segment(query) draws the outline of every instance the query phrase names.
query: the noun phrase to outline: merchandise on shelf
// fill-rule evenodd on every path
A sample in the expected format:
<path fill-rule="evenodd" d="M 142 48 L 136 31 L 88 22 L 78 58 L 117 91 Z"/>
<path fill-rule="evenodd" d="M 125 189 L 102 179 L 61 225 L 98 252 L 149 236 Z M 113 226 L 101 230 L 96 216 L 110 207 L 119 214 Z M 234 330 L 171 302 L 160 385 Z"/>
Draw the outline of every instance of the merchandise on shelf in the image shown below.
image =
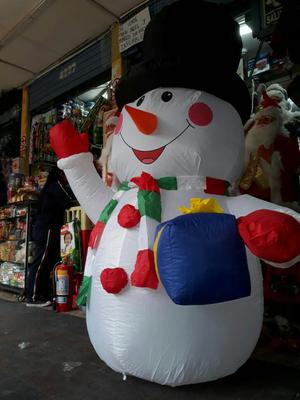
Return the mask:
<path fill-rule="evenodd" d="M 78 271 L 81 269 L 81 260 L 80 225 L 80 221 L 76 219 L 69 222 L 62 226 L 60 234 L 60 238 L 61 256 L 63 263 L 72 267 Z"/>
<path fill-rule="evenodd" d="M 9 218 L 22 217 L 27 215 L 27 209 L 26 207 L 18 206 L 8 206 L 0 208 L 0 220 L 3 219 Z"/>
<path fill-rule="evenodd" d="M 13 263 L 9 262 L 4 262 L 0 264 L 0 283 L 7 285 L 16 287 L 20 288 L 24 288 L 25 276 L 25 267 L 22 265 L 17 265 Z"/>
<path fill-rule="evenodd" d="M 32 164 L 42 162 L 56 163 L 56 158 L 49 144 L 49 130 L 56 122 L 57 118 L 56 113 L 56 109 L 53 109 L 46 113 L 37 115 L 32 118 L 30 137 L 29 148 L 29 164 Z"/>
<path fill-rule="evenodd" d="M 5 261 L 15 261 L 15 256 L 16 242 L 14 241 L 5 241 L 7 242 L 0 243 L 0 260 Z"/>
<path fill-rule="evenodd" d="M 8 203 L 14 203 L 29 200 L 37 200 L 38 196 L 37 185 L 34 177 L 27 177 L 25 178 L 23 174 L 16 173 L 12 173 L 9 175 L 8 188 Z"/>
<path fill-rule="evenodd" d="M 29 241 L 30 237 L 31 227 L 32 220 L 34 216 L 33 210 L 35 203 L 31 201 L 25 203 L 6 206 L 0 208 L 0 284 L 7 286 L 6 290 L 11 290 L 15 291 L 15 288 L 24 288 L 27 264 L 33 260 L 35 248 L 34 243 Z"/>
<path fill-rule="evenodd" d="M 67 118 L 73 123 L 73 125 L 77 127 L 77 129 L 80 129 L 80 127 L 92 108 L 94 107 L 95 103 L 96 102 L 91 101 L 85 102 L 78 99 L 72 99 L 62 104 L 58 111 L 58 118 L 61 120 Z"/>
<path fill-rule="evenodd" d="M 12 172 L 18 174 L 24 174 L 25 168 L 25 158 L 19 157 L 17 158 L 12 159 Z"/>
<path fill-rule="evenodd" d="M 8 203 L 16 201 L 13 197 L 17 195 L 17 191 L 23 186 L 24 182 L 24 174 L 18 173 L 10 173 L 8 181 Z"/>

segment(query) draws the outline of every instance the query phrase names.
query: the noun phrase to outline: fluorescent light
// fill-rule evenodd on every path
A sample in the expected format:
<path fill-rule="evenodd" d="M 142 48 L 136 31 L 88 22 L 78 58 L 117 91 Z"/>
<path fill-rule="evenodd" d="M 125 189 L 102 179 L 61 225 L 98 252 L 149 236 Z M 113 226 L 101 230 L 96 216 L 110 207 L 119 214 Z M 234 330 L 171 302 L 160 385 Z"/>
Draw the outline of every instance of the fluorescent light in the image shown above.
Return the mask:
<path fill-rule="evenodd" d="M 246 35 L 252 33 L 252 29 L 245 23 L 244 23 L 240 24 L 240 26 L 239 31 L 241 36 Z"/>

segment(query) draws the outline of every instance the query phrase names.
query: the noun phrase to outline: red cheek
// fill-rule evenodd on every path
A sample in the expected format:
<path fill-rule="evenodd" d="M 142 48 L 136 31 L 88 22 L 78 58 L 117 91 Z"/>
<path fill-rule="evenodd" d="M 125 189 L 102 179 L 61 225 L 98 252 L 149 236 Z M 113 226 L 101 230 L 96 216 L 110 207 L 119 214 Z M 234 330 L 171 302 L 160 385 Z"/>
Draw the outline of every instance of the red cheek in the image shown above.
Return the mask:
<path fill-rule="evenodd" d="M 116 134 L 116 135 L 120 133 L 122 127 L 123 121 L 123 116 L 121 113 L 118 118 L 118 121 L 116 126 L 114 130 L 114 134 Z"/>
<path fill-rule="evenodd" d="M 211 123 L 211 122 L 213 118 L 213 113 L 210 107 L 204 103 L 200 102 L 193 104 L 190 108 L 188 113 L 190 121 L 194 124 L 200 126 L 205 126 Z"/>

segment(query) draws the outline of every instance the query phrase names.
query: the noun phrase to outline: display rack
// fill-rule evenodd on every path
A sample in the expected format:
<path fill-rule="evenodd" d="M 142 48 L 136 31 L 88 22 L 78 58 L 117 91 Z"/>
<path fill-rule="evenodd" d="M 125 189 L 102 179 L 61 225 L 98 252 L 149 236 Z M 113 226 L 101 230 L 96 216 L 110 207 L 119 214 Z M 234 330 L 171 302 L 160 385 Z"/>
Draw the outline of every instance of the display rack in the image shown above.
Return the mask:
<path fill-rule="evenodd" d="M 30 249 L 29 243 L 31 235 L 31 227 L 37 201 L 31 201 L 13 203 L 6 206 L 0 207 L 0 289 L 10 291 L 19 294 L 25 291 L 26 287 L 26 278 Z"/>

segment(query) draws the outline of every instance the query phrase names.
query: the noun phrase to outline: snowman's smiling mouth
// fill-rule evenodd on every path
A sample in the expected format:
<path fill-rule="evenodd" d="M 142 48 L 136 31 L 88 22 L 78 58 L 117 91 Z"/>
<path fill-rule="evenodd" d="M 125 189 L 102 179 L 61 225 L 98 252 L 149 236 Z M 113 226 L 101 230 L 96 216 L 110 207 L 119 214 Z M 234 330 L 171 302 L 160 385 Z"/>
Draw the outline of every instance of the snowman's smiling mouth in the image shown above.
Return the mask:
<path fill-rule="evenodd" d="M 145 151 L 137 150 L 132 148 L 133 151 L 135 155 L 139 160 L 140 161 L 145 164 L 151 164 L 158 159 L 158 158 L 162 153 L 164 150 L 166 146 L 163 146 L 163 147 L 153 150 L 149 151 Z"/>
<path fill-rule="evenodd" d="M 131 148 L 138 160 L 145 164 L 151 164 L 157 160 L 163 152 L 166 147 L 167 146 L 173 142 L 183 134 L 190 127 L 195 128 L 194 126 L 190 124 L 190 123 L 186 118 L 186 121 L 188 125 L 173 139 L 162 147 L 151 150 L 139 150 L 134 148 L 127 143 L 124 139 L 122 135 L 122 132 L 120 135 L 124 143 L 130 148 Z"/>

